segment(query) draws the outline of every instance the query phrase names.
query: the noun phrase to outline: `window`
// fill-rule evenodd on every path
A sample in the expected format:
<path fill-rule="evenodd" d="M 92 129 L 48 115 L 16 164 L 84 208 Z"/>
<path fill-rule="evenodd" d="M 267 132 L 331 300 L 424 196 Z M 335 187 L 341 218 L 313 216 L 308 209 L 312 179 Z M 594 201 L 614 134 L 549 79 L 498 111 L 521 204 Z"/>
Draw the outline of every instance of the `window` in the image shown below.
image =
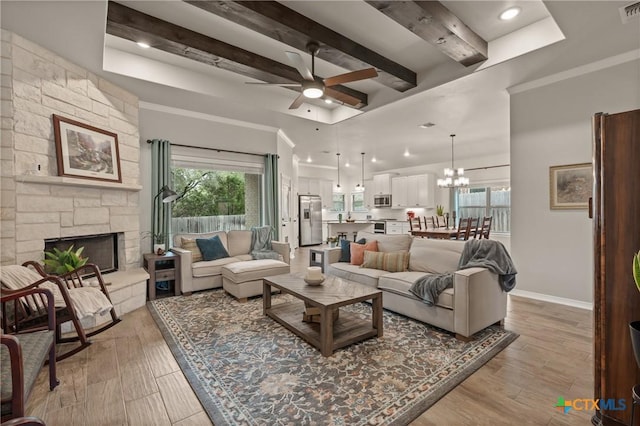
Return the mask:
<path fill-rule="evenodd" d="M 497 232 L 510 233 L 510 187 L 507 185 L 495 185 L 484 187 L 457 188 L 456 195 L 457 217 L 478 217 L 493 216 L 492 228 L 492 232 Z"/>
<path fill-rule="evenodd" d="M 262 176 L 263 158 L 255 156 L 251 157 L 239 154 L 228 154 L 195 148 L 177 147 L 172 152 L 172 181 L 173 189 L 182 196 L 172 204 L 172 212 L 171 229 L 173 234 L 210 232 L 219 230 L 248 229 L 261 224 Z"/>
<path fill-rule="evenodd" d="M 334 211 L 341 212 L 345 211 L 345 194 L 341 193 L 338 193 L 334 192 L 333 195 L 333 205 L 331 210 Z"/>
<path fill-rule="evenodd" d="M 352 205 L 351 210 L 355 212 L 362 211 L 367 211 L 367 209 L 365 205 L 364 196 L 364 192 L 355 192 L 351 194 L 352 201 Z"/>

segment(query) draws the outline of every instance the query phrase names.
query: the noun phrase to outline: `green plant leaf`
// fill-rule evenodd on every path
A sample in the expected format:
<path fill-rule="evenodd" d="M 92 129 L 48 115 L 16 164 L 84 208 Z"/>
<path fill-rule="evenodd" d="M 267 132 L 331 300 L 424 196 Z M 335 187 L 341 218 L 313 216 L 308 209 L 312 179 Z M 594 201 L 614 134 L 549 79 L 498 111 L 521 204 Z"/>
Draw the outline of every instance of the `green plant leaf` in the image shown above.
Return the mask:
<path fill-rule="evenodd" d="M 640 251 L 634 255 L 633 262 L 632 270 L 633 272 L 633 277 L 636 285 L 639 291 L 640 291 Z"/>

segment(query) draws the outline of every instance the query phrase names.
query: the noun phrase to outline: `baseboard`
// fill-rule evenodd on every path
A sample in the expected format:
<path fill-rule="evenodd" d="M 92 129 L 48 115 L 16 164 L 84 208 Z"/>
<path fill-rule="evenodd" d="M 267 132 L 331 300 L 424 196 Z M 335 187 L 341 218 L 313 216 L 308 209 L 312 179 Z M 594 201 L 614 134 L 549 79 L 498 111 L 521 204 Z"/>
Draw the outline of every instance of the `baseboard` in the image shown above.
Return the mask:
<path fill-rule="evenodd" d="M 532 299 L 553 303 L 565 305 L 588 310 L 593 310 L 593 303 L 587 302 L 571 299 L 554 296 L 522 290 L 517 290 L 515 289 L 508 294 L 512 295 Z"/>

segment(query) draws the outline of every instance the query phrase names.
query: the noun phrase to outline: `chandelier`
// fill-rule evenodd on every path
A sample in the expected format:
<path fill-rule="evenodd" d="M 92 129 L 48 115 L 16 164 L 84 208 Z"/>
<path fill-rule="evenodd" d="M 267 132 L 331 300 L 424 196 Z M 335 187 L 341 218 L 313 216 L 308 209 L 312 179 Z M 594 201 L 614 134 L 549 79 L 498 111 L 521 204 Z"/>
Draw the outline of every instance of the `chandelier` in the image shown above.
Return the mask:
<path fill-rule="evenodd" d="M 437 186 L 443 188 L 450 188 L 465 187 L 469 185 L 469 179 L 463 176 L 464 174 L 464 169 L 462 168 L 454 169 L 454 140 L 455 134 L 451 134 L 451 158 L 451 168 L 444 168 L 444 179 L 437 179 Z"/>

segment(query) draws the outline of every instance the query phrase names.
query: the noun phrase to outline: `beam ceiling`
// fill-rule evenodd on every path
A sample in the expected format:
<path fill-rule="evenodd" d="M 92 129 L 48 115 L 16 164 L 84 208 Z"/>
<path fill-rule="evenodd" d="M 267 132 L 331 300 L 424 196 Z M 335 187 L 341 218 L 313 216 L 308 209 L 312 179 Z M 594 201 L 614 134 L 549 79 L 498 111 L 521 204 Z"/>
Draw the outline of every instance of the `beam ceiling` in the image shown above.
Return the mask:
<path fill-rule="evenodd" d="M 477 64 L 488 59 L 488 51 L 487 42 L 472 30 L 454 14 L 438 1 L 405 1 L 383 0 L 364 0 L 378 10 L 414 33 L 434 46 L 442 52 L 463 65 L 468 66 Z"/>
<path fill-rule="evenodd" d="M 296 48 L 306 52 L 307 42 L 314 41 L 320 43 L 321 47 L 317 57 L 349 70 L 357 70 L 368 67 L 375 67 L 379 74 L 376 81 L 401 92 L 416 87 L 416 73 L 291 9 L 275 1 L 249 1 L 183 0 L 190 4 Z M 331 2 L 326 2 L 326 7 L 331 7 Z"/>
<path fill-rule="evenodd" d="M 207 36 L 159 19 L 111 1 L 108 5 L 107 24 L 106 33 L 136 42 L 144 41 L 154 48 L 255 79 L 273 83 L 299 83 L 302 79 L 297 69 Z M 365 107 L 368 102 L 368 94 L 340 85 L 331 86 L 329 95 L 357 109 Z M 300 93 L 299 87 L 290 89 Z"/>

